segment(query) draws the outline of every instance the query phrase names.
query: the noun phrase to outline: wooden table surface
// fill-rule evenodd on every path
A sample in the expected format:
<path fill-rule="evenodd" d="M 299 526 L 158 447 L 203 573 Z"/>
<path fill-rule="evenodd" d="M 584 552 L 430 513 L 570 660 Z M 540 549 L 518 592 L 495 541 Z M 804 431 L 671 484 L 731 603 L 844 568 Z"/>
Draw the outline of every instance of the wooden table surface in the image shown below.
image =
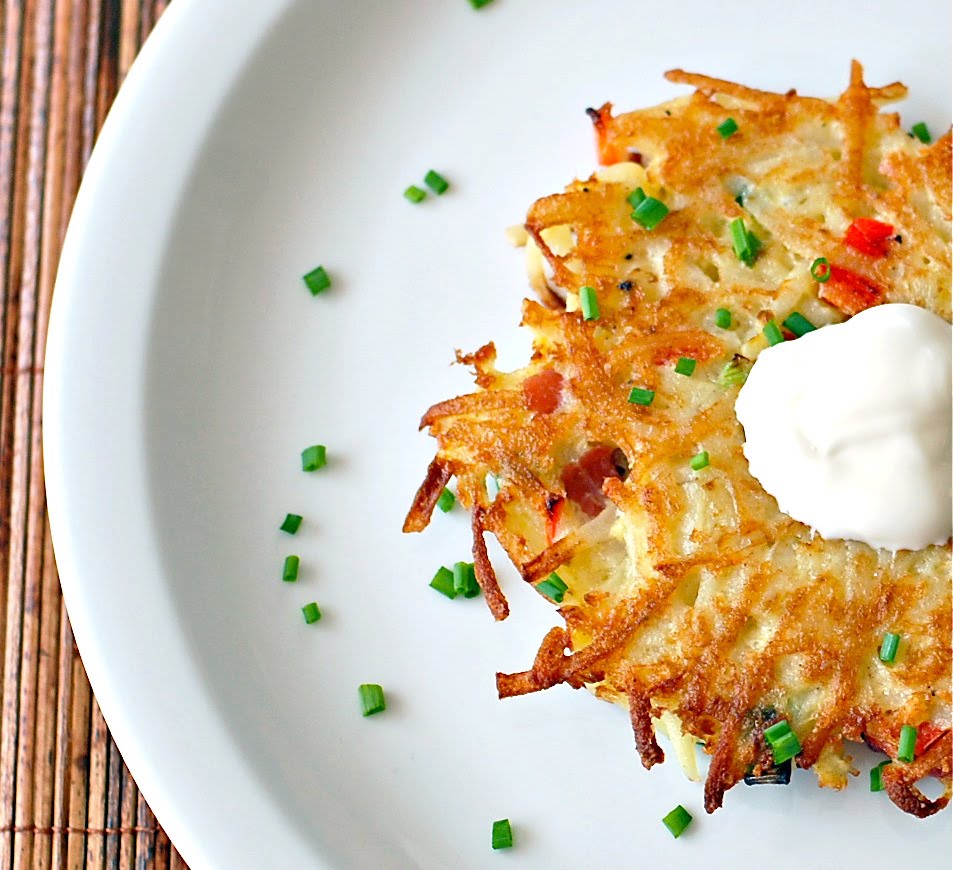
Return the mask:
<path fill-rule="evenodd" d="M 139 792 L 110 735 L 91 690 L 75 646 L 61 596 L 48 528 L 41 451 L 41 402 L 46 331 L 57 261 L 79 181 L 106 113 L 136 53 L 170 0 L 0 0 L 0 342 L 0 645 L 2 649 L 2 723 L 0 727 L 0 868 L 164 868 L 185 867 Z"/>

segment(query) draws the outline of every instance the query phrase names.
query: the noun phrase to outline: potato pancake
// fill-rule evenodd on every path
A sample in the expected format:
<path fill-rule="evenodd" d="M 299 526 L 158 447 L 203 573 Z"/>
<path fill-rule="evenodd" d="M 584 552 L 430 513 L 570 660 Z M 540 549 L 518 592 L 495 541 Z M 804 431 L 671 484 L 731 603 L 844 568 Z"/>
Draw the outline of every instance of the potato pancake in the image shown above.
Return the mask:
<path fill-rule="evenodd" d="M 603 170 L 531 205 L 526 222 L 531 281 L 543 302 L 523 301 L 523 322 L 534 334 L 534 354 L 526 367 L 509 373 L 496 369 L 493 343 L 457 359 L 475 367 L 477 392 L 436 404 L 421 419 L 439 448 L 405 522 L 405 531 L 422 531 L 445 484 L 455 475 L 460 503 L 471 512 L 476 574 L 494 617 L 509 613 L 486 553 L 483 531 L 493 532 L 526 581 L 556 602 L 564 624 L 546 634 L 532 668 L 517 674 L 497 674 L 499 695 L 506 698 L 566 683 L 627 707 L 641 760 L 647 768 L 663 760 L 655 730 L 666 733 L 691 776 L 697 740 L 712 757 L 705 787 L 705 809 L 715 811 L 729 788 L 744 778 L 783 777 L 764 730 L 785 721 L 797 739 L 796 765 L 814 769 L 821 785 L 842 789 L 854 770 L 845 745 L 862 739 L 895 759 L 882 773 L 884 788 L 900 809 L 924 817 L 946 806 L 951 792 L 951 544 L 894 553 L 854 541 L 825 540 L 785 514 L 749 471 L 734 403 L 748 370 L 767 343 L 763 327 L 798 312 L 817 325 L 832 324 L 880 302 L 907 302 L 951 318 L 951 137 L 925 145 L 879 107 L 906 94 L 903 84 L 868 88 L 855 61 L 848 90 L 834 101 L 767 92 L 676 70 L 666 77 L 696 91 L 657 107 L 615 116 L 609 104 L 591 111 Z M 896 762 L 903 726 L 916 728 L 915 761 Z M 886 632 L 902 638 L 894 662 L 883 662 L 877 652 Z M 932 801 L 915 786 L 926 775 L 940 778 L 946 793 Z"/>

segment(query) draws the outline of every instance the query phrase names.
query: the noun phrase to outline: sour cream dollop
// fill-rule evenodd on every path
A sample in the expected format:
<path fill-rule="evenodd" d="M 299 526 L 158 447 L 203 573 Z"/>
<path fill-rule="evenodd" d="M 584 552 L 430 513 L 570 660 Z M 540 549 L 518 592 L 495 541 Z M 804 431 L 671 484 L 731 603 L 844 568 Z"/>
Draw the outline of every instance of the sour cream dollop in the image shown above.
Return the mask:
<path fill-rule="evenodd" d="M 736 414 L 745 431 L 744 451 L 751 473 L 777 501 L 781 510 L 828 539 L 849 539 L 894 551 L 945 543 L 953 532 L 953 466 L 951 448 L 953 330 L 944 319 L 920 307 L 904 304 L 886 304 L 867 309 L 844 323 L 828 326 L 762 351 L 736 400 Z"/>

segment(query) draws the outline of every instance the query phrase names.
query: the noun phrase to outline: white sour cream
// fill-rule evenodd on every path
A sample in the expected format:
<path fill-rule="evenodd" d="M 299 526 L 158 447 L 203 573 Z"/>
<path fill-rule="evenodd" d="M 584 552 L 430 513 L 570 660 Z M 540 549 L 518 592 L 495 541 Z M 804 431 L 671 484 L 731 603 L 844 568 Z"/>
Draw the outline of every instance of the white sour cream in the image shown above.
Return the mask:
<path fill-rule="evenodd" d="M 736 414 L 745 431 L 744 451 L 752 474 L 777 501 L 781 510 L 828 539 L 850 539 L 894 551 L 945 543 L 953 532 L 953 464 L 951 460 L 951 352 L 953 337 L 950 324 L 933 313 L 913 305 L 889 304 L 869 308 L 842 324 L 831 325 L 761 352 L 736 400 Z"/>

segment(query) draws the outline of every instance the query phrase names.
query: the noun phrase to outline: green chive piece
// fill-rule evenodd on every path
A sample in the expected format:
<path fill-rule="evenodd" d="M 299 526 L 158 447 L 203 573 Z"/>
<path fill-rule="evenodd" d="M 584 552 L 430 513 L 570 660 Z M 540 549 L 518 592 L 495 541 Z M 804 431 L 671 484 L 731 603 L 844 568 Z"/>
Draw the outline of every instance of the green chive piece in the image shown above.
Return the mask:
<path fill-rule="evenodd" d="M 307 472 L 311 472 L 322 468 L 327 464 L 326 447 L 323 445 L 314 445 L 305 449 L 301 455 L 302 465 L 302 469 Z"/>
<path fill-rule="evenodd" d="M 929 144 L 932 140 L 932 138 L 925 122 L 917 122 L 911 129 L 911 133 L 924 144 Z"/>
<path fill-rule="evenodd" d="M 406 199 L 412 203 L 417 204 L 423 201 L 426 197 L 426 192 L 415 185 L 411 185 L 406 188 L 403 195 Z"/>
<path fill-rule="evenodd" d="M 280 527 L 280 531 L 282 531 L 292 535 L 296 534 L 302 523 L 303 517 L 299 515 L 289 513 L 286 516 Z"/>
<path fill-rule="evenodd" d="M 646 196 L 638 205 L 631 214 L 631 218 L 646 230 L 652 230 L 658 226 L 661 222 L 669 213 L 668 207 L 662 202 L 654 197 Z"/>
<path fill-rule="evenodd" d="M 700 471 L 709 465 L 709 455 L 707 451 L 701 451 L 690 459 L 690 464 L 691 468 L 696 471 Z"/>
<path fill-rule="evenodd" d="M 471 6 L 475 9 L 480 9 L 484 7 L 489 4 L 493 0 L 469 0 Z"/>
<path fill-rule="evenodd" d="M 781 720 L 763 731 L 764 736 L 771 748 L 773 753 L 775 764 L 780 764 L 800 754 L 802 748 L 797 736 L 791 729 L 789 723 L 785 720 Z"/>
<path fill-rule="evenodd" d="M 682 805 L 678 805 L 669 813 L 663 817 L 662 822 L 676 839 L 682 834 L 692 821 L 692 817 Z"/>
<path fill-rule="evenodd" d="M 284 562 L 282 574 L 282 580 L 286 582 L 295 582 L 298 577 L 300 562 L 299 556 L 295 555 L 288 555 Z"/>
<path fill-rule="evenodd" d="M 763 327 L 763 333 L 768 341 L 769 345 L 773 346 L 781 343 L 785 341 L 783 334 L 775 321 L 771 320 Z"/>
<path fill-rule="evenodd" d="M 742 358 L 736 357 L 727 363 L 722 370 L 719 376 L 719 382 L 722 386 L 728 387 L 745 383 L 749 369 L 747 365 L 741 361 Z"/>
<path fill-rule="evenodd" d="M 437 506 L 442 512 L 447 513 L 453 508 L 456 499 L 452 491 L 445 487 L 437 500 Z"/>
<path fill-rule="evenodd" d="M 828 260 L 824 257 L 818 257 L 812 264 L 810 268 L 810 273 L 813 279 L 819 283 L 825 283 L 830 279 L 831 271 Z"/>
<path fill-rule="evenodd" d="M 675 365 L 675 372 L 688 377 L 692 376 L 697 366 L 697 362 L 694 358 L 681 357 Z"/>
<path fill-rule="evenodd" d="M 455 593 L 460 594 L 467 598 L 473 598 L 480 594 L 480 588 L 475 577 L 475 571 L 473 563 L 461 562 L 456 562 L 453 568 L 453 585 Z"/>
<path fill-rule="evenodd" d="M 305 605 L 302 609 L 302 611 L 306 624 L 313 624 L 320 620 L 322 615 L 317 604 L 312 602 Z"/>
<path fill-rule="evenodd" d="M 897 755 L 897 760 L 909 763 L 913 762 L 915 757 L 915 750 L 918 732 L 916 727 L 908 725 L 903 725 L 900 732 Z"/>
<path fill-rule="evenodd" d="M 513 837 L 511 825 L 509 819 L 501 819 L 493 822 L 491 843 L 494 850 L 509 848 L 513 846 Z"/>
<path fill-rule="evenodd" d="M 434 589 L 451 600 L 455 598 L 458 594 L 454 586 L 454 575 L 451 570 L 443 566 L 441 566 L 436 573 L 430 583 L 430 587 Z"/>
<path fill-rule="evenodd" d="M 595 289 L 590 286 L 582 286 L 579 291 L 579 297 L 580 305 L 583 315 L 583 319 L 587 321 L 592 320 L 599 319 L 600 313 L 598 300 Z"/>
<path fill-rule="evenodd" d="M 734 119 L 729 117 L 726 120 L 716 127 L 716 130 L 723 139 L 727 139 L 738 131 L 738 126 Z"/>
<path fill-rule="evenodd" d="M 783 325 L 798 337 L 802 336 L 817 329 L 814 324 L 798 312 L 794 311 L 783 321 Z"/>
<path fill-rule="evenodd" d="M 883 790 L 882 774 L 883 768 L 891 763 L 889 758 L 870 769 L 870 792 L 878 792 Z"/>
<path fill-rule="evenodd" d="M 715 313 L 715 322 L 716 326 L 722 329 L 727 329 L 731 327 L 732 323 L 732 316 L 730 310 L 726 308 L 718 308 Z"/>
<path fill-rule="evenodd" d="M 568 587 L 558 574 L 554 570 L 547 579 L 537 584 L 536 589 L 541 592 L 556 603 L 562 603 L 565 594 L 568 590 Z"/>
<path fill-rule="evenodd" d="M 432 191 L 438 195 L 442 195 L 449 187 L 449 183 L 442 175 L 431 169 L 426 174 L 424 178 L 424 182 Z"/>
<path fill-rule="evenodd" d="M 641 187 L 638 187 L 629 194 L 627 198 L 628 203 L 635 209 L 646 199 L 646 195 L 644 191 Z"/>
<path fill-rule="evenodd" d="M 740 207 L 744 208 L 744 193 L 739 193 L 734 199 L 735 203 Z"/>
<path fill-rule="evenodd" d="M 629 403 L 645 406 L 651 405 L 655 397 L 655 391 L 636 387 L 631 390 L 628 399 Z"/>
<path fill-rule="evenodd" d="M 382 712 L 386 709 L 386 704 L 383 691 L 381 686 L 376 684 L 361 684 L 359 687 L 359 693 L 362 709 L 362 715 L 366 717 L 375 714 Z"/>
<path fill-rule="evenodd" d="M 761 247 L 761 242 L 752 232 L 748 231 L 743 218 L 737 218 L 732 220 L 729 226 L 732 238 L 733 249 L 737 257 L 749 267 L 753 264 Z"/>
<path fill-rule="evenodd" d="M 894 663 L 898 649 L 900 636 L 897 634 L 887 632 L 884 635 L 879 654 L 880 661 L 890 664 Z"/>
<path fill-rule="evenodd" d="M 313 296 L 316 296 L 331 287 L 331 280 L 323 266 L 318 266 L 315 269 L 303 276 L 303 280 Z"/>

